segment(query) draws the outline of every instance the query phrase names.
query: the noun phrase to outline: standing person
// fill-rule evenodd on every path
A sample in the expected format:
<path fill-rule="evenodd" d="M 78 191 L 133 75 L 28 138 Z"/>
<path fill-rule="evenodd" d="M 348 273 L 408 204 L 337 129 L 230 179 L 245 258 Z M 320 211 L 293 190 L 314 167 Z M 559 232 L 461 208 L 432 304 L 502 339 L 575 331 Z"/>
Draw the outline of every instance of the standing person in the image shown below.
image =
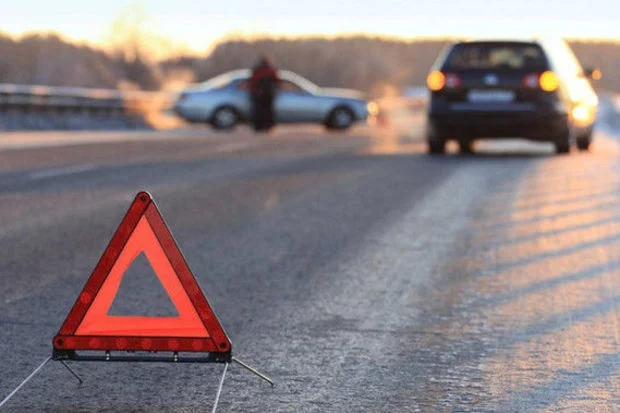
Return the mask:
<path fill-rule="evenodd" d="M 275 68 L 266 57 L 262 57 L 253 69 L 249 85 L 253 116 L 253 126 L 256 131 L 267 131 L 275 125 L 274 102 L 276 96 L 278 79 L 277 72 Z"/>

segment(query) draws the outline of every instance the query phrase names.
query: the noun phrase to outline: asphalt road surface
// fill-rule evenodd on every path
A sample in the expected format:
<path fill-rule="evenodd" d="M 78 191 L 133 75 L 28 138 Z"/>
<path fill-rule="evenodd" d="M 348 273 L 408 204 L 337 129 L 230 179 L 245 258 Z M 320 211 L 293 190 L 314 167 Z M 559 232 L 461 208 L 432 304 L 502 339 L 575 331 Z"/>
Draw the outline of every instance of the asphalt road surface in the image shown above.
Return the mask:
<path fill-rule="evenodd" d="M 235 365 L 230 366 L 218 412 L 616 412 L 620 403 L 619 351 L 620 335 L 620 143 L 609 133 L 597 132 L 592 152 L 554 156 L 550 146 L 522 143 L 481 143 L 475 156 L 428 157 L 416 136 L 359 128 L 347 134 L 327 134 L 316 128 L 280 128 L 274 135 L 257 137 L 242 129 L 232 134 L 217 134 L 201 129 L 177 132 L 6 134 L 0 144 L 0 399 L 51 353 L 51 341 L 135 194 L 141 189 L 151 192 L 232 342 L 235 355 L 270 375 L 278 383 L 274 389 Z M 60 364 L 51 362 L 6 405 L 6 412 L 208 412 L 213 404 L 222 365 L 71 363 L 85 381 L 81 387 Z M 133 280 L 123 300 L 143 315 L 165 299 L 157 282 L 147 276 Z"/>

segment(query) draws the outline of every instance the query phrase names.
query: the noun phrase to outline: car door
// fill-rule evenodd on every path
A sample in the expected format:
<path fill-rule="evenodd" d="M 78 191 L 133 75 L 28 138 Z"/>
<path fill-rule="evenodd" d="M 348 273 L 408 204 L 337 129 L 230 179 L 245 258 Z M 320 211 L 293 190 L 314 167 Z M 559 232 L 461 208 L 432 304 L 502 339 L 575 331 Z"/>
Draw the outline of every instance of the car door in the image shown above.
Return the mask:
<path fill-rule="evenodd" d="M 239 113 L 244 120 L 249 120 L 252 116 L 252 108 L 249 90 L 249 79 L 242 78 L 232 82 L 227 90 L 226 99 Z"/>
<path fill-rule="evenodd" d="M 278 86 L 278 90 L 274 105 L 276 118 L 277 122 L 282 123 L 292 123 L 313 122 L 317 122 L 317 106 L 316 97 L 292 81 L 285 79 L 280 79 Z"/>

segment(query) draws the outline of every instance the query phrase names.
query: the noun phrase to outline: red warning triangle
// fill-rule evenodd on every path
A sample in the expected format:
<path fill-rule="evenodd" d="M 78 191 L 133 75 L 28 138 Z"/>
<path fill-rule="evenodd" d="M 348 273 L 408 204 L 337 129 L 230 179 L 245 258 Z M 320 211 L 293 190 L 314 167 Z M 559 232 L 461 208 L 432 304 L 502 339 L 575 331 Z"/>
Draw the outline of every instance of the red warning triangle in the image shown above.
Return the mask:
<path fill-rule="evenodd" d="M 231 343 L 208 303 L 150 195 L 141 191 L 133 202 L 58 333 L 53 342 L 55 350 L 63 352 L 77 350 L 170 351 L 225 353 L 231 352 Z M 178 316 L 170 317 L 123 316 L 108 314 L 126 271 L 141 253 L 145 255 L 177 311 Z"/>

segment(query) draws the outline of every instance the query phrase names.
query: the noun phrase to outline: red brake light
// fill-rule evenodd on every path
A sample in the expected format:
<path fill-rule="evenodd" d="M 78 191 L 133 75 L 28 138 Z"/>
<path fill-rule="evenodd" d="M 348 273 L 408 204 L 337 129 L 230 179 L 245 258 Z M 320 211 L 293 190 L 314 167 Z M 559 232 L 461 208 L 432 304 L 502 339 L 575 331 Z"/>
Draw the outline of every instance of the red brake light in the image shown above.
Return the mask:
<path fill-rule="evenodd" d="M 522 85 L 527 88 L 531 89 L 535 89 L 538 88 L 539 84 L 539 74 L 535 73 L 530 73 L 523 77 L 522 81 Z"/>
<path fill-rule="evenodd" d="M 460 77 L 457 75 L 452 73 L 448 73 L 444 76 L 446 76 L 445 85 L 446 88 L 452 89 L 460 87 L 462 83 Z"/>

